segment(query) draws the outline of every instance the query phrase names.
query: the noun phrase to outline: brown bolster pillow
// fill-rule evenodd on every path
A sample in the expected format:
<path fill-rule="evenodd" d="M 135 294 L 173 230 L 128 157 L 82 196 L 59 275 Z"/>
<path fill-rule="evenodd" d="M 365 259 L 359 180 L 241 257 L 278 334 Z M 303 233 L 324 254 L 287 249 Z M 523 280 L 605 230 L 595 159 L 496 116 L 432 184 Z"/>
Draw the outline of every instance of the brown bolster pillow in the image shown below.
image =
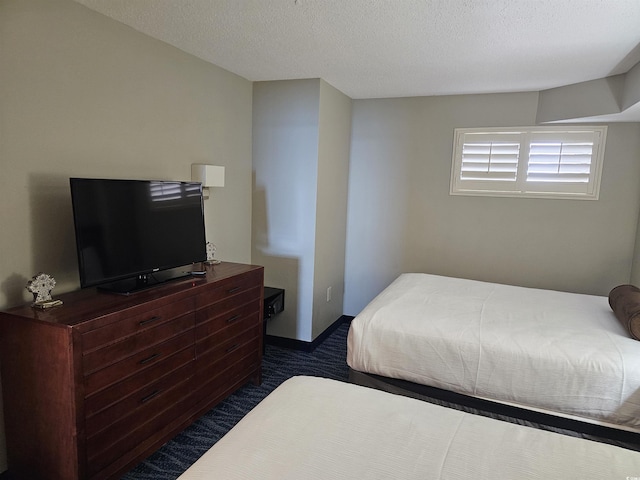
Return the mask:
<path fill-rule="evenodd" d="M 608 297 L 610 306 L 618 319 L 628 331 L 635 340 L 640 340 L 640 289 L 632 285 L 619 285 L 611 290 Z"/>

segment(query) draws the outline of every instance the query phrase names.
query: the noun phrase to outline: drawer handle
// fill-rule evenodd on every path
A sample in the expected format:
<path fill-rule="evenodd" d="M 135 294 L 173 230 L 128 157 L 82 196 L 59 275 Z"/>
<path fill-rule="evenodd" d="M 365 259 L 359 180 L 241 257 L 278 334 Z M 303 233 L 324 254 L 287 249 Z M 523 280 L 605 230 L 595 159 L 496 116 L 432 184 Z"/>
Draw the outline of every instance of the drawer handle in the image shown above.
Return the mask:
<path fill-rule="evenodd" d="M 139 324 L 141 326 L 151 323 L 160 319 L 162 318 L 159 316 L 154 316 L 145 320 L 140 321 Z"/>
<path fill-rule="evenodd" d="M 229 353 L 235 350 L 239 347 L 239 344 L 235 344 L 230 347 L 226 349 L 225 353 Z"/>
<path fill-rule="evenodd" d="M 139 364 L 143 365 L 148 363 L 157 358 L 160 356 L 160 353 L 156 353 L 152 355 L 140 361 L 139 360 Z"/>
<path fill-rule="evenodd" d="M 140 402 L 141 403 L 143 404 L 158 396 L 161 392 L 161 390 L 156 390 L 141 399 Z"/>
<path fill-rule="evenodd" d="M 241 287 L 235 287 L 228 290 L 227 293 L 230 294 L 236 293 L 236 292 L 241 290 L 243 288 Z"/>
<path fill-rule="evenodd" d="M 237 320 L 242 316 L 238 314 L 235 315 L 231 317 L 226 320 L 226 323 L 231 323 Z"/>

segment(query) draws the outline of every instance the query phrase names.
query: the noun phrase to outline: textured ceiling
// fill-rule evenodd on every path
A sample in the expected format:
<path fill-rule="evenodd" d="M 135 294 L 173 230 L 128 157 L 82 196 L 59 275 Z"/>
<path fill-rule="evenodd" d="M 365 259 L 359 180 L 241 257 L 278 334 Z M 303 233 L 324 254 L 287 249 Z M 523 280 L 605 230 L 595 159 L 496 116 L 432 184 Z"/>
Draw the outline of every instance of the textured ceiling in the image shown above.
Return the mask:
<path fill-rule="evenodd" d="M 640 0 L 134 0 L 75 0 L 90 8 L 252 81 L 312 78 L 321 78 L 353 99 L 477 93 L 536 91 L 605 77 L 626 72 L 640 60 Z"/>

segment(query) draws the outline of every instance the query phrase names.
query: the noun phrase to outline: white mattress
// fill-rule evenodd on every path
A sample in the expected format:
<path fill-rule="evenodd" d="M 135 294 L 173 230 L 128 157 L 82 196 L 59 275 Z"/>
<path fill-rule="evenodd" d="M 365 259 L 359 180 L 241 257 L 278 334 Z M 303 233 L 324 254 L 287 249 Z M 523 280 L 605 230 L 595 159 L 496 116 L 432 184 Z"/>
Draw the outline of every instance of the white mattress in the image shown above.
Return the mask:
<path fill-rule="evenodd" d="M 521 480 L 578 479 L 583 480 L 624 479 L 640 474 L 640 453 L 613 446 L 507 423 L 438 406 L 409 398 L 332 380 L 309 377 L 294 377 L 277 388 L 181 476 L 179 480 L 223 479 L 227 480 L 294 479 L 418 479 Z"/>
<path fill-rule="evenodd" d="M 640 343 L 629 336 L 609 307 L 607 297 L 585 295 L 504 285 L 424 274 L 408 273 L 400 276 L 371 302 L 352 322 L 348 337 L 347 363 L 354 370 L 400 379 L 537 410 L 552 412 L 635 431 L 640 430 Z"/>

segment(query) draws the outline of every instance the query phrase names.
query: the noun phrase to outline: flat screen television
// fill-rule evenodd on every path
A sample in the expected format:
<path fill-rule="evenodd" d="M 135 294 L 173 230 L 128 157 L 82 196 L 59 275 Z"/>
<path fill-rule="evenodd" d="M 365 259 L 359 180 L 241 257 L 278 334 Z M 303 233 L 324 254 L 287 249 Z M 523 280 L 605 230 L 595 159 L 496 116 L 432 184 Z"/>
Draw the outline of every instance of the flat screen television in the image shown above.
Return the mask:
<path fill-rule="evenodd" d="M 95 286 L 118 293 L 126 294 L 190 274 L 191 264 L 206 261 L 206 247 L 203 205 L 202 184 L 194 182 L 70 178 L 70 183 L 80 282 L 82 288 Z"/>

